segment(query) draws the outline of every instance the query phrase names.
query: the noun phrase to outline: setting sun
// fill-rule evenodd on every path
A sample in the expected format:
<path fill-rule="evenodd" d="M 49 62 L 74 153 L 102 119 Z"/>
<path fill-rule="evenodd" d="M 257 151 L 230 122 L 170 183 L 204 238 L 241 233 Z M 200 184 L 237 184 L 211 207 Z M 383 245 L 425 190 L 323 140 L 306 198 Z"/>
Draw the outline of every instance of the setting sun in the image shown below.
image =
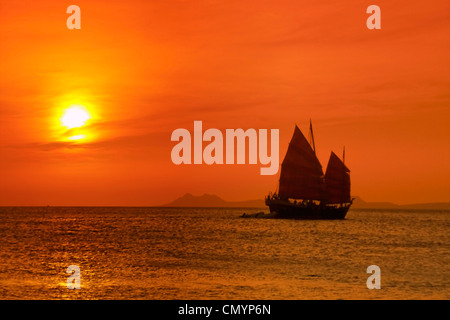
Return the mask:
<path fill-rule="evenodd" d="M 91 118 L 91 116 L 88 111 L 84 108 L 80 106 L 73 106 L 66 109 L 61 119 L 61 121 L 62 125 L 68 128 L 68 129 L 77 128 L 85 125 L 87 121 Z"/>

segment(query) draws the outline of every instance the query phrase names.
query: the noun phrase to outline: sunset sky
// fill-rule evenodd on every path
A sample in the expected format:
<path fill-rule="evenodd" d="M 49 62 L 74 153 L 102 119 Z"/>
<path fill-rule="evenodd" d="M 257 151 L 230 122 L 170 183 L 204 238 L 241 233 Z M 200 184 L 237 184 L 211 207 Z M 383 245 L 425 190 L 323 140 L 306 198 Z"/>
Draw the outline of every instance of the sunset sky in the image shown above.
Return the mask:
<path fill-rule="evenodd" d="M 195 194 L 211 193 L 231 201 L 261 199 L 276 188 L 278 176 L 260 176 L 260 165 L 174 165 L 171 160 L 171 132 L 178 128 L 192 130 L 194 120 L 202 120 L 204 129 L 280 129 L 280 162 L 284 156 L 296 123 L 305 134 L 312 118 L 318 157 L 325 169 L 331 149 L 341 156 L 345 144 L 347 166 L 351 169 L 352 193 L 368 201 L 390 201 L 402 204 L 424 202 L 450 202 L 450 4 L 449 0 L 411 1 L 264 1 L 200 1 L 162 0 L 140 1 L 0 1 L 0 205 L 110 205 L 139 206 L 164 204 L 188 192 Z M 73 105 L 83 106 L 92 118 L 80 129 L 67 129 L 59 121 L 67 108 Z M 68 30 L 66 9 L 71 3 L 81 7 L 81 30 Z M 366 9 L 371 3 L 381 7 L 381 30 L 368 30 Z M 82 134 L 84 139 L 68 140 Z"/>

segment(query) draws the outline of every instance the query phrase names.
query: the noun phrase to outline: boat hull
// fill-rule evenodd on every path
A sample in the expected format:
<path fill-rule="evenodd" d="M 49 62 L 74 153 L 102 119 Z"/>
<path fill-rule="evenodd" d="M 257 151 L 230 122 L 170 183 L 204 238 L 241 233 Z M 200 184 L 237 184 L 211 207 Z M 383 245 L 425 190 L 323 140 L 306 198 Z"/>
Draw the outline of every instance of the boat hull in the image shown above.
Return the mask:
<path fill-rule="evenodd" d="M 276 218 L 293 219 L 324 219 L 329 220 L 344 219 L 351 205 L 351 203 L 344 204 L 339 206 L 331 205 L 327 205 L 310 203 L 305 205 L 301 203 L 299 204 L 293 203 L 286 200 L 274 199 L 268 199 L 266 202 L 270 209 L 271 213 L 276 213 Z"/>

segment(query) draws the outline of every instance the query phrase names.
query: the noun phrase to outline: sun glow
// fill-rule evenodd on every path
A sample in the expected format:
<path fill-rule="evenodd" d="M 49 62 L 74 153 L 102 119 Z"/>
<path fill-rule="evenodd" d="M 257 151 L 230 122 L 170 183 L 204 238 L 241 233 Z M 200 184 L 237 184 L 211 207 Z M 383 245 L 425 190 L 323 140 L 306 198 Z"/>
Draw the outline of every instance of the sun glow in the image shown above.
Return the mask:
<path fill-rule="evenodd" d="M 67 139 L 72 141 L 85 139 L 86 137 L 87 136 L 83 134 L 79 134 L 79 135 L 72 136 L 68 138 Z"/>
<path fill-rule="evenodd" d="M 90 113 L 84 107 L 80 106 L 71 106 L 65 110 L 63 115 L 60 120 L 61 120 L 61 124 L 69 129 L 76 128 L 78 128 L 84 126 L 91 117 Z"/>

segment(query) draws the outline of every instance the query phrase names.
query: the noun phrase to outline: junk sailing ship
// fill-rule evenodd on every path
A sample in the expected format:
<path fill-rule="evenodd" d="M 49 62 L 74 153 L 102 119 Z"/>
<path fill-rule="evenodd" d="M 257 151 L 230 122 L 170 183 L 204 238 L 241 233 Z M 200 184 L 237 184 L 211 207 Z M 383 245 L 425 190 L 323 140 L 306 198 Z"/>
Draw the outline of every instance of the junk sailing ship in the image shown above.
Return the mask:
<path fill-rule="evenodd" d="M 324 176 L 321 164 L 316 155 L 312 125 L 310 122 L 310 130 L 311 142 L 310 144 L 296 125 L 285 157 L 282 163 L 279 184 L 279 191 L 266 197 L 265 202 L 271 212 L 277 218 L 312 219 L 344 219 L 353 201 L 350 195 L 350 171 L 334 152 L 331 153 L 326 171 Z M 345 148 L 344 150 L 343 161 L 345 156 Z"/>

